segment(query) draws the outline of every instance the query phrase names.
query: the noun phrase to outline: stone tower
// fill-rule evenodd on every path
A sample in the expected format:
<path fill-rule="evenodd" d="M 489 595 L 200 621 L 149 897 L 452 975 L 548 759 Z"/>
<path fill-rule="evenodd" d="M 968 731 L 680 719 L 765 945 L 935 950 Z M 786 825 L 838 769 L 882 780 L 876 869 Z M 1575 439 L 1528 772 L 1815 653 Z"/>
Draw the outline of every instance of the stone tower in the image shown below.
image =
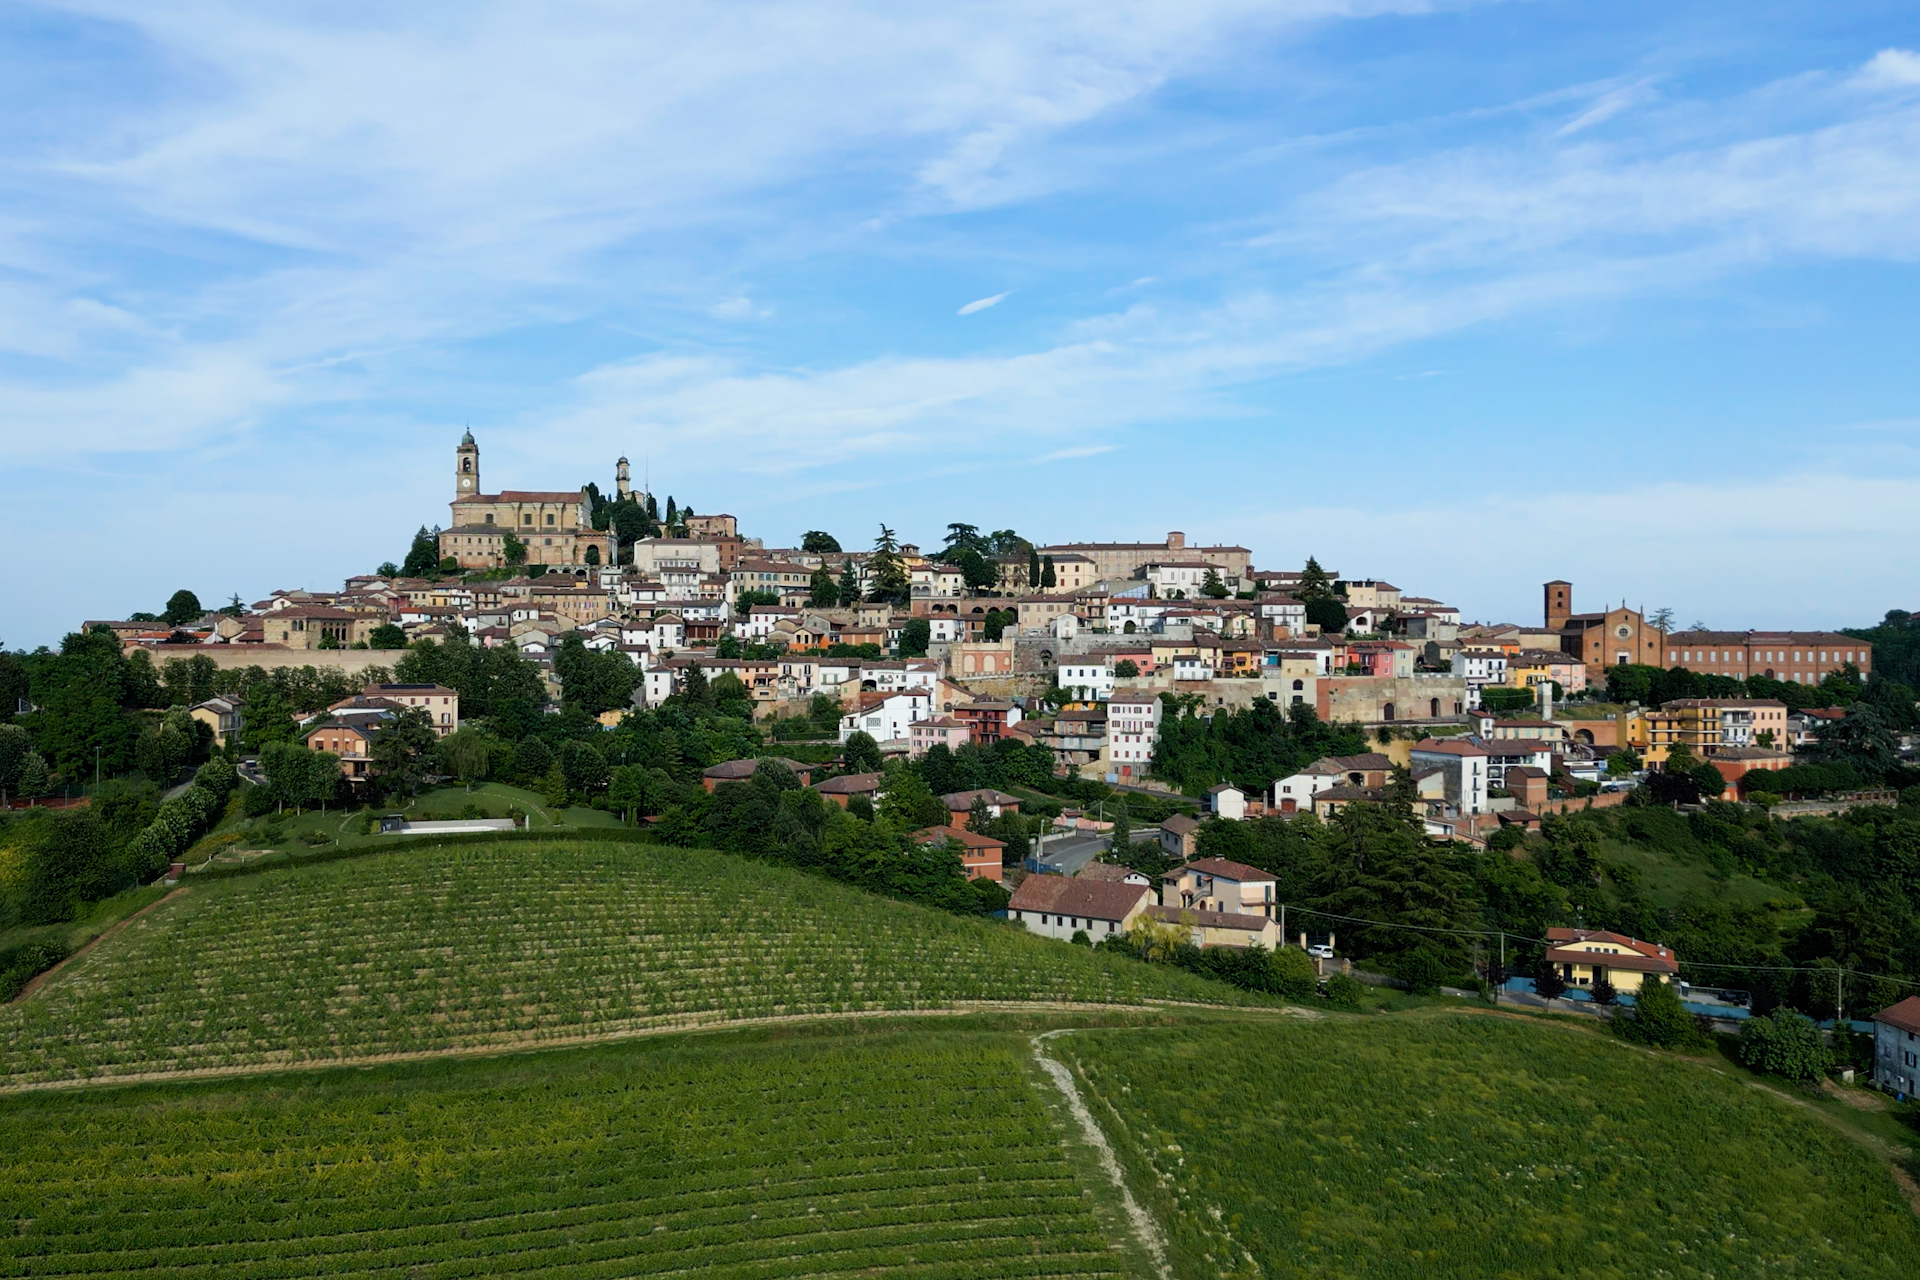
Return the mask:
<path fill-rule="evenodd" d="M 620 500 L 628 500 L 631 496 L 630 472 L 628 459 L 623 456 L 618 459 L 616 469 L 616 488 Z"/>
<path fill-rule="evenodd" d="M 1556 632 L 1564 628 L 1572 612 L 1571 603 L 1572 584 L 1563 580 L 1555 580 L 1543 584 L 1545 630 Z"/>
<path fill-rule="evenodd" d="M 472 433 L 468 429 L 456 451 L 456 499 L 473 497 L 481 492 L 480 481 L 480 453 Z"/>

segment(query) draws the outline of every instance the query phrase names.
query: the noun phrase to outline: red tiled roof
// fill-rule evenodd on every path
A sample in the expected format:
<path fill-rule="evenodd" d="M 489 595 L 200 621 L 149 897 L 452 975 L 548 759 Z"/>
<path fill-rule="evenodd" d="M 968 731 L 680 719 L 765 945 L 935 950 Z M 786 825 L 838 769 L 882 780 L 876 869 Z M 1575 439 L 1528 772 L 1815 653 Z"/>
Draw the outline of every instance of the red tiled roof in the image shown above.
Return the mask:
<path fill-rule="evenodd" d="M 1882 1022 L 1913 1034 L 1920 1034 L 1920 996 L 1910 996 L 1872 1016 L 1874 1021 Z"/>
<path fill-rule="evenodd" d="M 1189 870 L 1216 877 L 1243 883 L 1256 882 L 1277 882 L 1277 876 L 1246 864 L 1219 858 L 1201 858 L 1175 868 L 1163 875 L 1162 880 L 1176 879 L 1181 873 Z"/>
<path fill-rule="evenodd" d="M 1009 910 L 1034 911 L 1117 921 L 1124 920 L 1148 894 L 1147 887 L 1115 882 L 1077 879 L 1048 875 L 1034 875 L 1026 878 L 1010 898 Z"/>
<path fill-rule="evenodd" d="M 1617 953 L 1596 953 L 1574 949 L 1570 946 L 1556 946 L 1546 951 L 1546 959 L 1558 963 L 1600 964 L 1606 967 L 1677 976 L 1679 968 L 1677 958 L 1670 949 L 1610 931 L 1554 927 L 1548 929 L 1548 940 L 1556 943 L 1597 942 L 1620 946 L 1625 949 Z"/>

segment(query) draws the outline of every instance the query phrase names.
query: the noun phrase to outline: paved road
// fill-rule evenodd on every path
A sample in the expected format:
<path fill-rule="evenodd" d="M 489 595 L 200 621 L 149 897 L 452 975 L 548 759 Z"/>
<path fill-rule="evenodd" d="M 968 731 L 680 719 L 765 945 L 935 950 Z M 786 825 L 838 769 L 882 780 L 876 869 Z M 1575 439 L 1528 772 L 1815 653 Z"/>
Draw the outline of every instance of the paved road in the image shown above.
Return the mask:
<path fill-rule="evenodd" d="M 1085 866 L 1107 852 L 1111 842 L 1106 835 L 1088 833 L 1049 840 L 1042 850 L 1036 849 L 1035 856 L 1045 863 L 1058 868 L 1063 875 L 1074 876 Z M 1131 832 L 1133 844 L 1144 844 L 1158 839 L 1157 829 L 1149 828 Z"/>

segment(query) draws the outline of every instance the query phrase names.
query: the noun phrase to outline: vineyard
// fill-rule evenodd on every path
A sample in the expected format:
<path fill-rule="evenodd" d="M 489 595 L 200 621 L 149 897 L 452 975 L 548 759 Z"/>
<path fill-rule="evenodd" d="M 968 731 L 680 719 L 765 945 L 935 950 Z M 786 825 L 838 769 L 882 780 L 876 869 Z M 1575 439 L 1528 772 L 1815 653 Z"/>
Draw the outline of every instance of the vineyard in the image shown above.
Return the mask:
<path fill-rule="evenodd" d="M 634 1276 L 693 1274 L 719 1278 L 877 1274 L 967 1280 L 999 1277 L 1137 1275 L 1123 1233 L 1099 1221 L 1032 1077 L 1024 1037 L 926 1030 L 909 1035 L 650 1042 L 505 1059 L 300 1077 L 17 1096 L 0 1100 L 1 1275 L 137 1272 L 144 1277 L 415 1276 Z"/>
<path fill-rule="evenodd" d="M 1077 1068 L 1136 1188 L 1169 1231 L 1179 1272 L 1195 1275 L 1338 1277 L 1342 1280 L 1447 1280 L 1496 1276 L 1911 1277 L 1920 1273 L 1920 1229 L 1888 1170 L 1868 1152 L 1791 1105 L 1705 1067 L 1633 1050 L 1579 1032 L 1500 1019 L 1446 1015 L 1076 1032 L 1051 1042 L 1056 1056 Z"/>
<path fill-rule="evenodd" d="M 1171 970 L 1039 939 L 1004 924 L 958 918 L 721 854 L 631 845 L 503 844 L 397 853 L 199 884 L 108 938 L 29 999 L 0 1009 L 0 1084 L 302 1065 L 448 1050 L 554 1044 L 614 1033 L 793 1015 L 949 1008 L 966 1002 L 1252 1002 L 1258 998 Z"/>

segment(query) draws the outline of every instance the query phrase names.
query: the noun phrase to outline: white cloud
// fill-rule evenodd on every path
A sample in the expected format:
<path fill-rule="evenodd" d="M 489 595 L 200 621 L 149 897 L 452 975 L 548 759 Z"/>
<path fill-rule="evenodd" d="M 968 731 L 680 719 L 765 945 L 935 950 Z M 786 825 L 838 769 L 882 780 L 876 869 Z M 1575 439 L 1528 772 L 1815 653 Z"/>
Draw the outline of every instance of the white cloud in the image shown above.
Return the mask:
<path fill-rule="evenodd" d="M 770 317 L 773 313 L 771 308 L 763 307 L 755 303 L 747 296 L 734 296 L 715 303 L 708 309 L 710 315 L 720 319 L 762 319 Z"/>
<path fill-rule="evenodd" d="M 1555 132 L 1555 137 L 1567 137 L 1598 125 L 1631 108 L 1650 100 L 1654 96 L 1650 81 L 1641 81 L 1604 94 L 1588 108 Z"/>
<path fill-rule="evenodd" d="M 1117 450 L 1119 445 L 1099 445 L 1080 446 L 1058 449 L 1033 459 L 1037 464 L 1091 457 L 1097 456 Z"/>
<path fill-rule="evenodd" d="M 976 300 L 968 303 L 959 308 L 956 314 L 960 316 L 968 316 L 995 306 L 1009 296 L 1008 291 Z"/>
<path fill-rule="evenodd" d="M 1870 85 L 1907 87 L 1920 86 L 1920 54 L 1905 49 L 1888 48 L 1875 55 L 1861 69 L 1859 78 Z"/>

